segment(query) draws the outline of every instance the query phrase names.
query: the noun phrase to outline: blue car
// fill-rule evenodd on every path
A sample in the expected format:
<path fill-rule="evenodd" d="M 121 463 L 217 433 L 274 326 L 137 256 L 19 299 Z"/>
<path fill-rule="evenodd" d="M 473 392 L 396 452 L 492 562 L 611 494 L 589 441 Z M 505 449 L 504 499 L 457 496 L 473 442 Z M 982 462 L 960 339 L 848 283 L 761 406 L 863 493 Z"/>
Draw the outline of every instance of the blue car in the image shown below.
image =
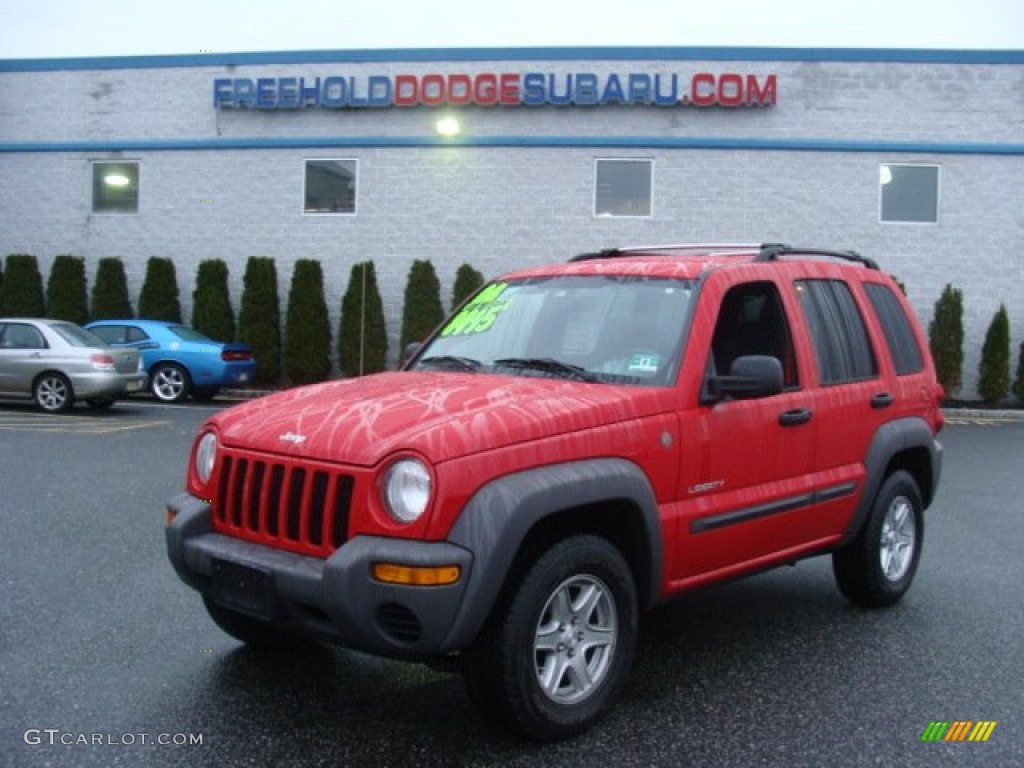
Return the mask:
<path fill-rule="evenodd" d="M 182 324 L 162 321 L 144 320 L 103 320 L 88 324 L 86 328 L 112 346 L 129 346 L 139 350 L 145 371 L 149 374 L 149 388 L 154 396 L 163 402 L 179 402 L 190 396 L 198 400 L 212 399 L 222 388 L 245 386 L 251 383 L 256 368 L 250 345 L 213 341 L 198 331 Z"/>

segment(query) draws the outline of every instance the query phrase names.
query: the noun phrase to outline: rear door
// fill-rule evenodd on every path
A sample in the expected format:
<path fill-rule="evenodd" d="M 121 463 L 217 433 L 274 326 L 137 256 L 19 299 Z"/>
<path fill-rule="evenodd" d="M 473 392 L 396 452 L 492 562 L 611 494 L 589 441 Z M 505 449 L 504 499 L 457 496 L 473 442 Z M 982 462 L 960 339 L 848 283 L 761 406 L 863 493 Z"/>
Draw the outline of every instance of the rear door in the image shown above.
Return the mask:
<path fill-rule="evenodd" d="M 820 265 L 817 275 L 793 281 L 793 288 L 798 300 L 814 355 L 814 394 L 812 407 L 819 422 L 815 458 L 815 476 L 817 487 L 830 489 L 835 497 L 830 503 L 823 504 L 815 521 L 830 532 L 844 528 L 864 483 L 865 460 L 870 442 L 880 427 L 894 417 L 893 408 L 900 400 L 891 378 L 885 375 L 879 363 L 878 346 L 865 321 L 867 306 L 858 284 L 848 279 L 850 273 L 828 265 Z"/>
<path fill-rule="evenodd" d="M 22 322 L 10 322 L 0 326 L 0 392 L 15 394 L 29 394 L 36 375 L 46 367 L 47 345 L 42 333 L 33 325 Z"/>

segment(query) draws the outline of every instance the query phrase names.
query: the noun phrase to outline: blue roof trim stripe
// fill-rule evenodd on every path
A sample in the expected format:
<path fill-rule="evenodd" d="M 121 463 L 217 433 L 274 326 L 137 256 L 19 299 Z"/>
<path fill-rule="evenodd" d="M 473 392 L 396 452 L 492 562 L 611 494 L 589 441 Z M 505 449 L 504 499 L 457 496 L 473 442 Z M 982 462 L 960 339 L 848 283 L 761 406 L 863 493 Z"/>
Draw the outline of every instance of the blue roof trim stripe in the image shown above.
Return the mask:
<path fill-rule="evenodd" d="M 1024 143 L 1006 143 L 863 141 L 828 139 L 775 139 L 700 137 L 514 136 L 482 136 L 451 139 L 429 136 L 389 137 L 358 136 L 354 137 L 291 137 L 257 138 L 49 142 L 16 142 L 0 143 L 0 153 L 175 151 L 192 150 L 251 150 L 337 148 L 387 148 L 452 146 L 475 147 L 654 149 L 690 149 L 780 151 L 856 152 L 964 155 L 999 155 L 1024 156 Z"/>
<path fill-rule="evenodd" d="M 184 67 L 299 64 L 506 61 L 638 60 L 723 61 L 766 61 L 971 64 L 1024 64 L 1024 50 L 826 48 L 764 47 L 582 47 L 373 49 L 153 55 L 74 58 L 0 59 L 0 72 L 167 68 Z"/>

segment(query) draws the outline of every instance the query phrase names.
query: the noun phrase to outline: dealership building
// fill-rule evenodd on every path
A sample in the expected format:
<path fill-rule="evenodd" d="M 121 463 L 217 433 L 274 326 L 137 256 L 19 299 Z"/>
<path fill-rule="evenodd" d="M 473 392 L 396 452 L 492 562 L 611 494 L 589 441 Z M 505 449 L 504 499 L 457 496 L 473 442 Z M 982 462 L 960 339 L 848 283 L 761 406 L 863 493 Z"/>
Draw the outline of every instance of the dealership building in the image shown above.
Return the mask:
<path fill-rule="evenodd" d="M 433 262 L 446 303 L 459 265 L 468 263 L 486 276 L 613 246 L 706 242 L 773 242 L 858 250 L 898 277 L 925 324 L 947 282 L 963 291 L 966 338 L 963 394 L 973 395 L 984 332 L 1001 303 L 1009 310 L 1014 366 L 1024 333 L 1024 108 L 1024 51 L 723 48 L 510 48 L 278 52 L 101 58 L 0 60 L 0 254 L 34 253 L 45 278 L 56 254 L 84 256 L 90 281 L 100 258 L 118 255 L 125 264 L 134 303 L 150 256 L 173 257 L 186 318 L 199 262 L 219 257 L 229 264 L 233 305 L 239 309 L 245 261 L 252 256 L 274 256 L 284 300 L 296 259 L 317 258 L 323 266 L 333 329 L 353 263 L 373 260 L 388 321 L 390 357 L 396 359 L 404 287 L 414 259 Z"/>

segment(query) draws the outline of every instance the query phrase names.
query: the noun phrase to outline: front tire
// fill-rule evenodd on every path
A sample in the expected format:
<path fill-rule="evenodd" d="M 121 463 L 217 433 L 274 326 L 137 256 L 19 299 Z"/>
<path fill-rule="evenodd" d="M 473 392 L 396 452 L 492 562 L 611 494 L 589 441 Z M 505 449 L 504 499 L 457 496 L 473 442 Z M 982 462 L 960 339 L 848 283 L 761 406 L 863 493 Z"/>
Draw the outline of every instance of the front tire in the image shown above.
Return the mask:
<path fill-rule="evenodd" d="M 886 606 L 897 602 L 910 587 L 919 562 L 923 540 L 923 504 L 917 484 L 911 475 L 904 471 L 896 471 L 887 478 L 877 493 L 868 520 L 854 541 L 847 547 L 833 553 L 833 569 L 838 586 L 843 595 L 855 604 L 869 607 Z"/>
<path fill-rule="evenodd" d="M 462 674 L 469 696 L 491 716 L 527 736 L 542 741 L 553 741 L 575 735 L 590 726 L 616 697 L 625 682 L 632 659 L 637 638 L 638 601 L 630 568 L 617 548 L 601 537 L 583 535 L 561 540 L 537 557 L 505 594 L 479 638 L 465 656 Z"/>
<path fill-rule="evenodd" d="M 177 403 L 186 399 L 191 389 L 191 380 L 187 371 L 181 366 L 170 363 L 160 364 L 152 370 L 150 388 L 153 395 L 158 399 L 167 403 Z"/>
<path fill-rule="evenodd" d="M 33 388 L 33 395 L 34 401 L 39 408 L 47 413 L 62 413 L 68 411 L 74 403 L 74 395 L 70 381 L 62 374 L 55 372 L 49 372 L 41 375 L 36 381 Z"/>

